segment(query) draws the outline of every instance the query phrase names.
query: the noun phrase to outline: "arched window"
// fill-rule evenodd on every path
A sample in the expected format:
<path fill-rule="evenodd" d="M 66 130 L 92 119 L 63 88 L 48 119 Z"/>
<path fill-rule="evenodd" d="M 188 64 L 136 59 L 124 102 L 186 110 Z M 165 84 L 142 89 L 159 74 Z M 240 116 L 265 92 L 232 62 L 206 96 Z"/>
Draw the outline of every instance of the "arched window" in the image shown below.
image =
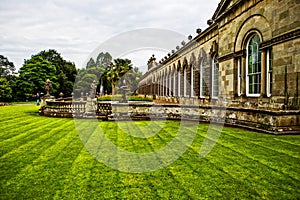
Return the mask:
<path fill-rule="evenodd" d="M 192 63 L 190 66 L 190 89 L 191 87 L 190 92 L 190 96 L 193 97 L 194 97 L 194 68 Z"/>
<path fill-rule="evenodd" d="M 208 72 L 209 66 L 206 60 L 207 59 L 202 59 L 200 66 L 200 74 L 199 72 L 200 80 L 200 97 L 203 98 L 207 95 L 208 95 L 208 88 L 209 74 Z"/>
<path fill-rule="evenodd" d="M 254 34 L 249 40 L 248 44 L 247 44 L 246 65 L 246 75 L 247 73 L 246 82 L 247 87 L 246 88 L 246 92 L 247 96 L 258 96 L 260 95 L 261 87 L 261 51 L 259 50 L 260 38 L 259 38 L 258 34 Z"/>
<path fill-rule="evenodd" d="M 183 87 L 183 96 L 186 97 L 187 85 L 187 79 L 186 81 L 187 77 L 187 68 L 186 70 L 187 66 L 185 65 L 183 69 L 184 70 L 183 73 L 183 82 L 184 80 Z"/>
<path fill-rule="evenodd" d="M 215 56 L 212 60 L 212 96 L 213 98 L 217 98 L 218 97 L 219 87 L 219 65 L 218 61 L 216 57 Z"/>

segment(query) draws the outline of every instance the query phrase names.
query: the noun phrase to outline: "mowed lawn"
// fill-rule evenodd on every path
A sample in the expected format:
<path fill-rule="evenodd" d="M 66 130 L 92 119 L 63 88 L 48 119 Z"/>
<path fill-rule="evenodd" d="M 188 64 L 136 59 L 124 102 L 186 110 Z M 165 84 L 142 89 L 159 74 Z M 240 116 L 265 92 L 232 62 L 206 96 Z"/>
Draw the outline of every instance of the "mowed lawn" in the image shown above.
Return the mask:
<path fill-rule="evenodd" d="M 199 151 L 209 125 L 200 123 L 197 128 L 197 134 L 187 151 L 176 161 L 164 168 L 155 171 L 142 173 L 126 173 L 111 168 L 103 164 L 90 154 L 83 144 L 76 131 L 73 119 L 53 118 L 42 117 L 37 114 L 38 106 L 12 106 L 0 107 L 0 199 L 300 199 L 300 136 L 291 135 L 283 136 L 277 136 L 259 133 L 238 129 L 225 127 L 211 152 L 204 158 L 199 158 Z M 165 123 L 157 121 L 154 126 L 162 128 L 157 134 L 147 138 L 138 138 L 127 134 L 118 128 L 118 124 L 127 122 L 99 122 L 100 127 L 104 127 L 106 136 L 115 144 L 124 149 L 139 152 L 149 151 L 158 149 L 169 143 L 176 135 L 179 123 L 175 121 L 169 121 Z M 149 122 L 140 121 L 135 123 L 140 126 L 146 126 Z M 186 130 L 192 129 L 187 124 Z M 127 131 L 139 131 L 137 129 Z"/>

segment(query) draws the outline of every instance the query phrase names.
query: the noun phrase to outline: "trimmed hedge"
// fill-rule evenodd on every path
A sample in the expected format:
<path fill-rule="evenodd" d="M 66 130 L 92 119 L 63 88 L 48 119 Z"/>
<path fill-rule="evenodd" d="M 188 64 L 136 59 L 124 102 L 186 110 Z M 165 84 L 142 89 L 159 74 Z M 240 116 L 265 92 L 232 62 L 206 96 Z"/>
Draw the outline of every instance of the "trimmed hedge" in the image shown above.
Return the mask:
<path fill-rule="evenodd" d="M 106 95 L 104 96 L 98 97 L 98 101 L 118 101 L 122 100 L 122 95 L 113 95 L 115 96 L 110 95 Z M 128 99 L 126 100 L 131 101 L 144 101 L 151 102 L 154 101 L 150 98 L 147 98 L 146 96 L 146 98 L 142 96 L 131 96 L 126 98 Z"/>

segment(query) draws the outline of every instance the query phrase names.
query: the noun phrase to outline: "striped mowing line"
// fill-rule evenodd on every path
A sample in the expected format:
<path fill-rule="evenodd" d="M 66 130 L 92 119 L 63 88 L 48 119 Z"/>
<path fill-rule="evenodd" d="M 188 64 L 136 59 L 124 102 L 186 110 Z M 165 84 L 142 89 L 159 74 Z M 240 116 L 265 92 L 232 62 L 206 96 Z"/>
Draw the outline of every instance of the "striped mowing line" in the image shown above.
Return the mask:
<path fill-rule="evenodd" d="M 6 180 L 12 179 L 12 178 L 17 176 L 21 171 L 21 169 L 32 163 L 33 161 L 39 157 L 41 153 L 42 153 L 48 148 L 54 144 L 56 143 L 56 141 L 65 136 L 65 135 L 58 131 L 59 130 L 63 128 L 60 128 L 66 124 L 62 124 L 62 125 L 55 128 L 50 131 L 46 134 L 40 136 L 34 140 L 31 141 L 6 154 L 0 158 L 0 169 L 5 171 L 5 173 L 1 173 L 4 177 L 1 176 L 0 180 L 4 181 L 5 182 L 7 181 L 6 186 L 11 187 L 8 185 L 12 182 Z M 11 162 L 15 163 L 15 165 L 7 164 Z"/>
<path fill-rule="evenodd" d="M 0 142 L 2 151 L 1 155 L 7 154 L 10 151 L 23 145 L 43 135 L 47 134 L 47 129 L 45 128 L 49 128 L 49 126 L 55 125 L 59 125 L 61 123 L 57 122 L 53 122 L 53 123 L 46 124 L 42 126 L 39 126 L 34 129 L 29 130 L 31 131 L 24 132 L 20 134 L 13 137 L 7 139 L 3 141 Z M 51 131 L 51 127 L 50 128 Z"/>

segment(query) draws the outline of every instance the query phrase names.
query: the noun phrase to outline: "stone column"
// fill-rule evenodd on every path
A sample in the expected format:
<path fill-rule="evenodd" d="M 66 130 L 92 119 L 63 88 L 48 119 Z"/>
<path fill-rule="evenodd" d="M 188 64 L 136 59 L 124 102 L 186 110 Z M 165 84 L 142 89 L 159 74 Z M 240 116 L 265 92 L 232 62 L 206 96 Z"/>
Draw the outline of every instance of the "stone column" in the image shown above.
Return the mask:
<path fill-rule="evenodd" d="M 191 97 L 191 65 L 187 65 L 186 72 L 186 95 L 187 97 Z"/>
<path fill-rule="evenodd" d="M 169 97 L 173 95 L 171 95 L 172 89 L 172 76 L 170 75 L 172 75 L 171 71 L 169 71 L 168 80 L 168 95 Z"/>
<path fill-rule="evenodd" d="M 180 70 L 178 70 L 177 73 L 177 97 L 179 98 L 181 94 L 180 89 L 181 91 L 181 81 L 180 74 Z"/>
<path fill-rule="evenodd" d="M 174 69 L 173 74 L 173 95 L 175 98 L 176 94 L 176 69 Z"/>
<path fill-rule="evenodd" d="M 262 50 L 261 55 L 262 56 L 261 59 L 261 95 L 264 96 L 266 95 L 266 82 L 267 66 L 267 57 L 266 53 L 267 54 L 266 50 Z"/>
<path fill-rule="evenodd" d="M 192 65 L 191 64 L 190 74 L 191 72 L 190 77 L 191 81 L 190 82 L 190 96 L 193 97 L 194 97 L 194 69 Z"/>
<path fill-rule="evenodd" d="M 185 65 L 183 72 L 183 97 L 186 97 L 187 87 L 187 70 Z"/>
<path fill-rule="evenodd" d="M 165 80 L 165 95 L 163 96 L 168 96 L 168 76 L 166 73 Z"/>
<path fill-rule="evenodd" d="M 242 73 L 241 88 L 241 95 L 245 95 L 246 93 L 246 86 L 247 88 L 246 83 L 246 77 L 247 79 L 246 74 L 246 57 L 242 56 L 244 57 L 241 57 L 241 63 L 242 67 L 241 68 L 242 70 L 241 75 Z"/>

